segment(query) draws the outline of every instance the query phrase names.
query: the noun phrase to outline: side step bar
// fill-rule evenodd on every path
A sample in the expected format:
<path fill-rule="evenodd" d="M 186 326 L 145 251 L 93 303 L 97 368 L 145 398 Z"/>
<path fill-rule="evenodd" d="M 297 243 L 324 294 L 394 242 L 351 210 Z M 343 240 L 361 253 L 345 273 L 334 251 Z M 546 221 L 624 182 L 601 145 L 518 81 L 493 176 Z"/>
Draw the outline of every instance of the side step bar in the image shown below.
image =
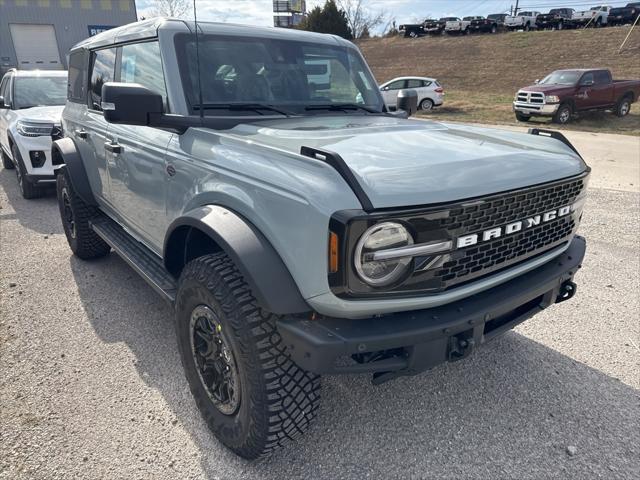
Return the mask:
<path fill-rule="evenodd" d="M 136 240 L 119 225 L 108 217 L 103 216 L 90 222 L 92 229 L 122 258 L 135 270 L 167 301 L 173 305 L 177 290 L 177 282 L 165 268 L 161 259 L 144 245 Z"/>

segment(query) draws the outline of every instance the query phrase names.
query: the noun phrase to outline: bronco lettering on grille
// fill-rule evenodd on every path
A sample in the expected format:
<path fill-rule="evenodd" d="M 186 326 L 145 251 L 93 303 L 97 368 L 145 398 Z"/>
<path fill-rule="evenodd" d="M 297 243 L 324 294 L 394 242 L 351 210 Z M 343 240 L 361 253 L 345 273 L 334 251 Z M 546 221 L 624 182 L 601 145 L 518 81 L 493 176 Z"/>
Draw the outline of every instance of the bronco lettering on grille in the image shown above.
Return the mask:
<path fill-rule="evenodd" d="M 482 232 L 458 237 L 457 242 L 457 248 L 463 248 L 467 247 L 496 238 L 512 234 L 555 219 L 561 217 L 568 215 L 572 211 L 573 207 L 569 205 L 537 215 L 518 221 L 510 223 L 504 226 L 492 228 Z"/>

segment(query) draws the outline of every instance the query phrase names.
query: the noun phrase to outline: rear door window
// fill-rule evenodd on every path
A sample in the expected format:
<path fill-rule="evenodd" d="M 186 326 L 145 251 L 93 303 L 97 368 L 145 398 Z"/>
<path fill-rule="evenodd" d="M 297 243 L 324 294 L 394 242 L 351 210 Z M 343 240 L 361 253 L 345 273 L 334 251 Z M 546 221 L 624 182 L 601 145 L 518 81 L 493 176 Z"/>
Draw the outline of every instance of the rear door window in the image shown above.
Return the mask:
<path fill-rule="evenodd" d="M 68 84 L 67 97 L 69 101 L 83 103 L 86 101 L 87 85 L 88 55 L 88 51 L 81 49 L 71 53 L 69 57 Z"/>
<path fill-rule="evenodd" d="M 91 110 L 102 111 L 101 104 L 101 93 L 103 84 L 114 81 L 114 77 L 116 54 L 116 48 L 109 48 L 107 49 L 99 50 L 92 53 L 92 65 L 89 89 L 89 98 L 88 105 Z"/>
<path fill-rule="evenodd" d="M 596 85 L 606 85 L 610 83 L 611 83 L 611 76 L 609 72 L 605 70 L 603 70 L 595 72 L 594 76 Z"/>

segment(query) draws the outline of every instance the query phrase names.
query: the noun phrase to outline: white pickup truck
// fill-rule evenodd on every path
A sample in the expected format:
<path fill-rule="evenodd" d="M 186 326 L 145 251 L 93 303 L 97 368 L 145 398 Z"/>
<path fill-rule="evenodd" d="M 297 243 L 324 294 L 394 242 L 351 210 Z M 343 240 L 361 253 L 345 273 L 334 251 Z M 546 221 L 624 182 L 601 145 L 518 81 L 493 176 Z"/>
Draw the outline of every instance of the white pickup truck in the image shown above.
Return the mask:
<path fill-rule="evenodd" d="M 448 34 L 470 34 L 471 32 L 470 26 L 472 20 L 483 17 L 469 16 L 465 17 L 461 20 L 458 18 L 454 20 L 447 21 L 445 25 L 445 32 Z"/>
<path fill-rule="evenodd" d="M 538 15 L 540 15 L 540 12 L 534 11 L 525 11 L 512 16 L 505 17 L 504 26 L 510 30 L 523 29 L 524 31 L 528 31 L 533 28 L 536 28 L 536 20 Z"/>
<path fill-rule="evenodd" d="M 575 12 L 571 19 L 576 26 L 591 26 L 598 28 L 607 24 L 608 16 L 612 6 L 601 5 L 603 6 L 596 6 L 592 7 L 588 10 L 580 11 Z"/>

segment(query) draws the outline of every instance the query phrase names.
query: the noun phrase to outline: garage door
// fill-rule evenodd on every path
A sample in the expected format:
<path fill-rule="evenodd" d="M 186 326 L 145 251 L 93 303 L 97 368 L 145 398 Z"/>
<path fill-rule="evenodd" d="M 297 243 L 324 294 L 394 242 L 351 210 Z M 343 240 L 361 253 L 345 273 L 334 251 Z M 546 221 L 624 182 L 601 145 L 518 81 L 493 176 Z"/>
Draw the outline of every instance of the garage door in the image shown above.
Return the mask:
<path fill-rule="evenodd" d="M 10 24 L 10 31 L 16 53 L 18 66 L 19 69 L 62 69 L 63 66 L 60 60 L 59 52 L 55 32 L 53 25 L 27 24 Z"/>

